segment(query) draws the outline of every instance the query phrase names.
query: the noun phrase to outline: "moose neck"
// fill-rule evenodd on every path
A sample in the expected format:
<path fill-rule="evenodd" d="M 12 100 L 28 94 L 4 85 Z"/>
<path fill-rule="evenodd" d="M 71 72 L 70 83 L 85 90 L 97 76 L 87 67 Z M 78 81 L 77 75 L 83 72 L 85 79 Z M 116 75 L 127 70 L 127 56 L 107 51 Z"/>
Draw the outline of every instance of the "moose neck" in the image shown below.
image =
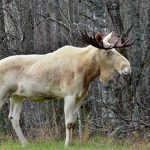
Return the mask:
<path fill-rule="evenodd" d="M 92 80 L 94 80 L 98 75 L 99 77 L 100 71 L 100 67 L 99 54 L 99 50 L 96 48 L 90 45 L 90 46 L 87 47 L 87 51 L 84 59 L 84 68 L 83 66 L 84 70 L 84 87 L 87 88 L 88 88 L 89 85 Z"/>

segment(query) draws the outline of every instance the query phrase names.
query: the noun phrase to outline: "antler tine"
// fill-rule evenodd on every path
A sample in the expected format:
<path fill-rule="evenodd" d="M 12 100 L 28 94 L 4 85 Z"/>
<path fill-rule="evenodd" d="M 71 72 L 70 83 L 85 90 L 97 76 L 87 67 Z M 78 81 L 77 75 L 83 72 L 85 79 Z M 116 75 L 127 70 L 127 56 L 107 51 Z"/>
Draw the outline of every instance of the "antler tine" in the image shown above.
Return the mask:
<path fill-rule="evenodd" d="M 130 40 L 131 39 L 127 39 L 122 45 L 123 46 L 125 46 Z"/>
<path fill-rule="evenodd" d="M 82 41 L 88 43 L 89 41 L 89 36 L 84 28 L 84 33 L 80 30 L 82 37 Z"/>
<path fill-rule="evenodd" d="M 128 46 L 132 45 L 136 40 L 135 38 L 134 40 L 133 40 L 128 44 L 126 45 Z"/>
<path fill-rule="evenodd" d="M 96 42 L 95 34 L 94 30 L 92 33 L 93 37 L 93 38 Z"/>
<path fill-rule="evenodd" d="M 128 47 L 128 46 L 131 46 L 136 41 L 134 40 L 129 43 L 130 39 L 127 39 L 122 45 L 116 45 L 115 48 L 123 48 L 123 47 Z M 129 44 L 128 44 L 129 43 Z"/>
<path fill-rule="evenodd" d="M 121 41 L 121 36 L 116 42 L 114 45 L 114 47 L 117 46 L 118 42 Z"/>
<path fill-rule="evenodd" d="M 82 34 L 82 36 L 84 40 L 87 40 L 87 34 L 84 28 L 84 34 L 81 30 Z"/>
<path fill-rule="evenodd" d="M 91 43 L 89 42 L 93 41 L 92 37 L 87 33 L 85 29 L 84 28 L 85 37 L 88 43 Z"/>

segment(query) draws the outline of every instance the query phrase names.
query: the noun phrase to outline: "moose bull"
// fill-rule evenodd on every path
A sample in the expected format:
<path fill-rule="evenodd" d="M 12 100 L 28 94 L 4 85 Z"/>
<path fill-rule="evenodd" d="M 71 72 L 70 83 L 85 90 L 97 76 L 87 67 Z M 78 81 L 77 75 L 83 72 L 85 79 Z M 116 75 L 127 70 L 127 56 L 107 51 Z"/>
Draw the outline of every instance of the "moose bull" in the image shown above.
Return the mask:
<path fill-rule="evenodd" d="M 23 55 L 11 56 L 0 60 L 0 109 L 7 100 L 10 99 L 10 111 L 8 116 L 17 135 L 22 145 L 24 146 L 28 143 L 22 132 L 19 124 L 19 120 L 24 98 L 27 98 L 33 101 L 45 100 L 49 100 L 55 97 L 59 97 L 64 99 L 64 111 L 65 115 L 66 135 L 65 146 L 71 145 L 72 141 L 72 129 L 77 117 L 77 113 L 80 106 L 83 100 L 87 93 L 90 84 L 92 80 L 98 76 L 100 76 L 100 82 L 106 82 L 112 78 L 115 71 L 117 71 L 121 74 L 127 74 L 131 72 L 131 67 L 129 61 L 123 56 L 113 48 L 119 48 L 126 47 L 132 45 L 133 41 L 128 40 L 121 44 L 121 39 L 117 40 L 116 42 L 111 44 L 109 41 L 113 38 L 112 33 L 108 34 L 103 40 L 100 33 L 98 32 L 93 36 L 95 37 L 90 36 L 85 32 L 81 32 L 82 39 L 85 43 L 89 44 L 89 46 L 81 48 L 70 46 L 65 46 L 59 49 L 54 52 L 43 55 Z"/>

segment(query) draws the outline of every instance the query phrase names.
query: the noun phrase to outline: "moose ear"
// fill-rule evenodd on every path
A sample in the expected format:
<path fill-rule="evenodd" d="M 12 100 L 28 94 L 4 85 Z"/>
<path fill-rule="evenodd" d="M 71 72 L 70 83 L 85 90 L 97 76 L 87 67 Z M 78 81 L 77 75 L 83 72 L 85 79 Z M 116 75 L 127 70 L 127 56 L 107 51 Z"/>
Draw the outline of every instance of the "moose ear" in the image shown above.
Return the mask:
<path fill-rule="evenodd" d="M 95 37 L 96 40 L 99 44 L 102 40 L 102 37 L 100 32 L 96 32 Z"/>
<path fill-rule="evenodd" d="M 113 31 L 106 36 L 105 37 L 103 40 L 105 42 L 109 42 L 110 41 L 112 37 Z"/>

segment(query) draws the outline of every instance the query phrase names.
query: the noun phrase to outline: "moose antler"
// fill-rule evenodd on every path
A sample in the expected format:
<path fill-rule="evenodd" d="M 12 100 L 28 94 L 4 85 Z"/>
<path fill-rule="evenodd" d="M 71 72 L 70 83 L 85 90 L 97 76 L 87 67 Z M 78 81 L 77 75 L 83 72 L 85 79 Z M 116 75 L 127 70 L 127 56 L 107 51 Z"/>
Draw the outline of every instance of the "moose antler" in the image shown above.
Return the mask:
<path fill-rule="evenodd" d="M 110 44 L 111 45 L 106 47 L 103 42 L 103 40 L 100 32 L 97 32 L 96 35 L 93 31 L 93 37 L 88 34 L 84 28 L 84 32 L 80 31 L 81 33 L 81 40 L 85 43 L 89 44 L 95 47 L 107 50 L 109 49 L 116 48 L 122 48 L 131 46 L 135 41 L 136 40 L 132 40 L 132 41 L 129 39 L 127 39 L 124 43 L 120 42 L 123 40 L 122 37 L 122 35 L 120 38 L 116 37 L 115 38 L 116 41 L 114 43 L 110 43 Z"/>
<path fill-rule="evenodd" d="M 80 31 L 81 35 L 81 39 L 83 42 L 91 45 L 98 48 L 102 48 L 103 46 L 103 42 L 102 42 L 98 41 L 96 39 L 94 31 L 93 33 L 93 37 L 89 35 L 88 34 L 84 28 L 84 32 Z M 100 35 L 99 38 L 100 40 L 101 38 L 101 41 L 102 41 L 102 37 L 100 34 L 98 35 Z"/>
<path fill-rule="evenodd" d="M 112 43 L 112 47 L 115 48 L 123 48 L 131 46 L 135 41 L 137 39 L 131 40 L 129 37 L 126 41 L 125 39 L 125 42 L 123 37 L 122 35 L 119 39 L 117 36 L 113 36 L 112 38 L 113 40 L 111 41 L 117 41 L 115 42 L 110 42 Z M 122 41 L 124 41 L 123 44 Z M 114 43 L 116 44 L 113 44 Z"/>

